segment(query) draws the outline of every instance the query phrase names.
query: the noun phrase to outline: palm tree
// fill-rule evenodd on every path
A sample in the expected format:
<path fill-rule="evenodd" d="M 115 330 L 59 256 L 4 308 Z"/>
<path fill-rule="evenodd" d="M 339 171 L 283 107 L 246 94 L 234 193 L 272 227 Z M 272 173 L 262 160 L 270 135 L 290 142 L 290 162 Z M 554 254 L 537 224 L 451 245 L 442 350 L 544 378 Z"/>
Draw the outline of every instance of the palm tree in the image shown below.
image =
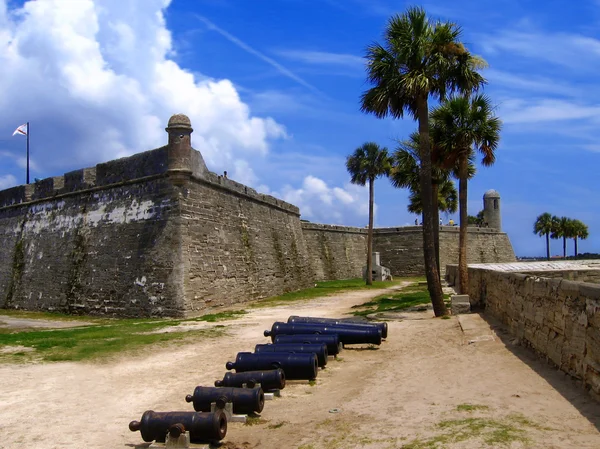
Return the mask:
<path fill-rule="evenodd" d="M 379 145 L 373 142 L 369 142 L 356 149 L 352 155 L 348 156 L 346 163 L 347 169 L 351 176 L 351 183 L 364 186 L 368 181 L 369 185 L 369 218 L 367 248 L 367 268 L 366 285 L 372 285 L 372 257 L 373 235 L 373 216 L 374 194 L 374 183 L 376 178 L 388 175 L 391 167 L 391 162 L 389 157 L 387 148 L 380 148 Z"/>
<path fill-rule="evenodd" d="M 538 216 L 534 224 L 534 234 L 546 237 L 546 248 L 547 260 L 550 260 L 550 235 L 553 231 L 554 222 L 551 214 L 546 212 Z"/>
<path fill-rule="evenodd" d="M 469 175 L 469 161 L 477 150 L 482 156 L 481 164 L 488 167 L 495 162 L 495 154 L 500 138 L 501 122 L 499 118 L 495 117 L 489 98 L 481 94 L 471 97 L 467 95 L 461 96 L 455 96 L 444 102 L 431 112 L 432 138 L 441 149 L 441 154 L 448 166 L 457 168 L 459 183 L 459 199 L 460 219 L 459 242 L 459 286 L 461 293 L 466 293 L 468 289 L 467 254 L 468 199 L 467 190 Z"/>
<path fill-rule="evenodd" d="M 408 212 L 422 214 L 423 208 L 421 197 L 420 178 L 419 132 L 414 132 L 409 135 L 409 139 L 400 142 L 392 157 L 392 169 L 390 173 L 390 179 L 394 187 L 410 189 Z M 457 194 L 453 184 L 449 179 L 449 173 L 439 165 L 434 155 L 435 145 L 432 151 L 432 202 L 434 210 L 434 223 L 439 222 L 439 212 L 456 212 L 456 202 Z M 436 264 L 439 274 L 439 226 L 434 226 L 434 240 L 436 260 Z"/>
<path fill-rule="evenodd" d="M 438 206 L 438 212 L 449 213 L 455 213 L 458 209 L 458 193 L 455 187 L 454 182 L 450 179 L 446 179 L 439 185 L 437 202 Z M 416 214 L 422 214 L 422 204 L 420 192 L 419 190 L 411 190 L 409 196 L 409 203 L 407 207 L 408 212 Z"/>
<path fill-rule="evenodd" d="M 484 84 L 484 78 L 474 70 L 480 61 L 471 55 L 460 41 L 461 29 L 451 22 L 431 21 L 421 7 L 411 7 L 401 15 L 394 15 L 389 19 L 384 35 L 384 45 L 374 43 L 367 48 L 367 78 L 374 85 L 361 96 L 361 110 L 381 118 L 387 117 L 402 118 L 406 112 L 419 122 L 419 151 L 421 163 L 420 179 L 423 208 L 423 239 L 425 270 L 431 299 L 435 315 L 439 316 L 448 314 L 444 303 L 440 279 L 435 257 L 434 230 L 434 213 L 431 176 L 431 151 L 429 139 L 429 97 L 443 99 L 448 94 L 456 91 L 469 92 Z"/>
<path fill-rule="evenodd" d="M 589 235 L 588 227 L 581 221 L 576 219 L 572 221 L 572 234 L 571 236 L 574 240 L 574 255 L 577 256 L 578 254 L 578 238 L 583 239 L 588 239 Z"/>
<path fill-rule="evenodd" d="M 571 225 L 572 220 L 567 217 L 563 216 L 564 217 L 553 217 L 553 230 L 550 238 L 556 239 L 561 238 L 563 239 L 563 258 L 566 258 L 566 244 L 567 238 L 572 238 Z"/>

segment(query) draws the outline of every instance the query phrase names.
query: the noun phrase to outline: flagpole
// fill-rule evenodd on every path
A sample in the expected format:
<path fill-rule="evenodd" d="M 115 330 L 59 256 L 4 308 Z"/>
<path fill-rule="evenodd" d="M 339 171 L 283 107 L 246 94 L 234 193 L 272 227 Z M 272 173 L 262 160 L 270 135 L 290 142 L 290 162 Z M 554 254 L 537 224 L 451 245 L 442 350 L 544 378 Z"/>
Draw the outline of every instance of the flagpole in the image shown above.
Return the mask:
<path fill-rule="evenodd" d="M 26 183 L 28 184 L 30 183 L 29 164 L 29 148 L 30 130 L 30 126 L 28 121 L 27 124 L 27 136 L 26 134 L 27 140 L 27 164 Z"/>

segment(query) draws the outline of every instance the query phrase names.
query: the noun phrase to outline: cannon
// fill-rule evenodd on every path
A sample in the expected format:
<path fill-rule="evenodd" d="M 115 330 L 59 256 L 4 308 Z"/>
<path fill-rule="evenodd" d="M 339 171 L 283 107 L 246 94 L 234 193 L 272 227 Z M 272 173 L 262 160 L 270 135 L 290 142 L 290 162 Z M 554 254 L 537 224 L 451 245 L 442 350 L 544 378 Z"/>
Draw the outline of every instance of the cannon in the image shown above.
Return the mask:
<path fill-rule="evenodd" d="M 237 354 L 235 362 L 227 362 L 225 367 L 229 370 L 234 369 L 238 372 L 250 371 L 281 368 L 285 373 L 286 380 L 314 380 L 317 376 L 318 362 L 316 354 L 312 353 L 267 352 L 263 353 L 257 353 L 241 352 Z"/>
<path fill-rule="evenodd" d="M 381 330 L 382 338 L 387 338 L 388 332 L 388 324 L 385 322 L 375 322 L 371 323 L 363 321 L 352 321 L 352 319 L 323 318 L 319 317 L 312 317 L 290 316 L 287 321 L 289 323 L 318 323 L 342 325 L 342 326 L 359 328 L 370 327 L 376 327 Z"/>
<path fill-rule="evenodd" d="M 259 383 L 264 391 L 283 389 L 285 386 L 285 373 L 281 368 L 261 371 L 256 371 L 238 372 L 234 373 L 230 372 L 225 373 L 223 379 L 214 381 L 215 387 L 242 387 L 245 383 L 248 388 L 252 388 Z"/>
<path fill-rule="evenodd" d="M 344 344 L 363 344 L 367 343 L 371 344 L 380 345 L 382 340 L 381 331 L 377 328 L 350 328 L 333 324 L 313 323 L 291 323 L 275 322 L 272 326 L 271 330 L 264 330 L 265 337 L 271 336 L 272 340 L 278 335 L 284 335 L 305 334 L 309 333 L 316 334 L 337 334 L 340 342 Z"/>
<path fill-rule="evenodd" d="M 227 402 L 231 402 L 233 407 L 233 414 L 245 414 L 260 413 L 264 407 L 264 394 L 261 387 L 251 388 L 224 387 L 222 388 L 197 386 L 192 395 L 187 395 L 185 399 L 188 403 L 192 402 L 195 411 L 200 412 L 207 412 L 211 410 L 211 404 L 222 398 Z"/>
<path fill-rule="evenodd" d="M 341 346 L 337 334 L 296 334 L 292 335 L 277 335 L 273 340 L 272 338 L 274 344 L 291 343 L 311 344 L 312 343 L 324 343 L 327 345 L 328 355 L 336 355 L 340 352 Z"/>
<path fill-rule="evenodd" d="M 190 435 L 190 442 L 197 443 L 223 440 L 227 432 L 227 419 L 223 409 L 225 402 L 221 400 L 217 403 L 218 407 L 215 412 L 205 413 L 184 411 L 162 412 L 157 412 L 150 410 L 144 412 L 140 421 L 131 421 L 128 428 L 132 431 L 140 431 L 142 438 L 145 442 L 165 442 L 167 434 L 174 438 L 176 438 L 187 430 Z"/>
<path fill-rule="evenodd" d="M 327 363 L 327 358 L 328 356 L 327 345 L 324 343 L 307 344 L 289 343 L 287 344 L 283 343 L 278 344 L 257 344 L 255 347 L 255 353 L 268 352 L 281 352 L 304 353 L 314 353 L 317 355 L 318 365 L 323 368 Z"/>

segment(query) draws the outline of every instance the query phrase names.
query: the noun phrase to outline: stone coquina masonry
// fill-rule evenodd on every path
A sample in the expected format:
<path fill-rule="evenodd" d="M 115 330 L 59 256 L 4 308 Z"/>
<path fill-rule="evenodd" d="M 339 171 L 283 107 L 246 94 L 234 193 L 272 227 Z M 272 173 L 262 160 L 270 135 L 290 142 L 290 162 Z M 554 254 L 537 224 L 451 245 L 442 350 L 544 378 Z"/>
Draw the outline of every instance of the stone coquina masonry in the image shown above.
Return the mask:
<path fill-rule="evenodd" d="M 210 307 L 247 301 L 308 287 L 316 280 L 360 277 L 366 258 L 366 229 L 301 222 L 299 209 L 295 206 L 209 171 L 200 153 L 191 147 L 192 126 L 186 115 L 178 114 L 170 118 L 167 128 L 168 144 L 164 147 L 9 189 L 0 192 L 0 307 L 121 316 L 181 316 L 200 313 Z M 416 227 L 376 229 L 373 249 L 380 252 L 382 264 L 390 268 L 394 275 L 423 275 L 422 230 Z M 475 262 L 515 260 L 508 236 L 498 230 L 478 229 L 469 233 L 471 249 L 469 260 Z M 458 228 L 442 227 L 440 234 L 442 266 L 457 259 Z"/>
<path fill-rule="evenodd" d="M 469 296 L 472 306 L 484 308 L 486 314 L 502 322 L 521 343 L 532 348 L 561 370 L 578 380 L 599 400 L 600 396 L 600 270 L 592 267 L 565 267 L 561 270 L 559 262 L 554 262 L 555 267 L 544 270 L 535 264 L 520 263 L 513 269 L 505 269 L 501 264 L 493 266 L 480 265 L 469 267 Z M 448 266 L 448 277 L 452 278 L 457 266 Z"/>

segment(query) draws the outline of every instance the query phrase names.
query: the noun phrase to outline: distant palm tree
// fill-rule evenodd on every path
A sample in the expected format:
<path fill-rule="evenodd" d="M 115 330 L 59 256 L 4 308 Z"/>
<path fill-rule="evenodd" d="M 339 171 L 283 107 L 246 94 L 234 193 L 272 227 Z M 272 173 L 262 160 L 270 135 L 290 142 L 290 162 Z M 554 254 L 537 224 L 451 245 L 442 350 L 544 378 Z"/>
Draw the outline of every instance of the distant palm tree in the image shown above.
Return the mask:
<path fill-rule="evenodd" d="M 351 176 L 351 183 L 364 186 L 368 181 L 369 187 L 369 218 L 367 248 L 367 268 L 366 285 L 372 285 L 372 258 L 373 236 L 373 216 L 374 194 L 374 183 L 376 178 L 388 175 L 391 167 L 391 163 L 387 148 L 380 148 L 379 145 L 373 142 L 368 142 L 355 150 L 353 154 L 347 157 L 346 165 L 347 169 Z"/>
<path fill-rule="evenodd" d="M 534 234 L 546 237 L 546 246 L 547 260 L 550 260 L 550 235 L 553 231 L 554 222 L 551 214 L 546 212 L 538 216 L 534 224 Z"/>
<path fill-rule="evenodd" d="M 440 316 L 448 313 L 444 303 L 439 273 L 435 256 L 434 229 L 438 224 L 433 222 L 434 214 L 432 189 L 431 150 L 429 139 L 429 97 L 442 99 L 454 91 L 469 92 L 481 86 L 486 81 L 476 71 L 481 61 L 469 53 L 460 41 L 461 29 L 451 22 L 432 21 L 421 7 L 410 7 L 401 15 L 394 15 L 388 22 L 384 35 L 384 45 L 374 43 L 366 49 L 368 81 L 374 85 L 361 96 L 362 111 L 374 114 L 381 119 L 389 115 L 395 118 L 402 118 L 405 112 L 411 115 L 419 123 L 420 146 L 419 151 L 421 163 L 420 181 L 423 206 L 423 239 L 425 270 L 431 299 L 435 315 Z"/>
<path fill-rule="evenodd" d="M 457 167 L 459 183 L 459 199 L 460 219 L 459 242 L 459 286 L 461 293 L 466 293 L 468 289 L 467 250 L 467 228 L 468 224 L 467 191 L 469 175 L 469 161 L 477 150 L 482 156 L 481 163 L 485 166 L 491 166 L 495 161 L 495 152 L 500 140 L 501 120 L 494 115 L 490 99 L 480 93 L 472 97 L 468 95 L 453 97 L 443 103 L 431 112 L 431 133 L 433 141 L 441 148 L 441 155 L 448 167 Z"/>
<path fill-rule="evenodd" d="M 551 238 L 555 239 L 562 238 L 563 240 L 563 258 L 566 258 L 566 246 L 567 238 L 572 238 L 571 220 L 567 217 L 563 216 L 564 217 L 553 217 L 553 228 Z"/>
<path fill-rule="evenodd" d="M 572 232 L 571 236 L 574 240 L 574 255 L 577 256 L 578 254 L 578 239 L 588 239 L 589 235 L 588 227 L 581 221 L 576 219 L 572 221 Z"/>

